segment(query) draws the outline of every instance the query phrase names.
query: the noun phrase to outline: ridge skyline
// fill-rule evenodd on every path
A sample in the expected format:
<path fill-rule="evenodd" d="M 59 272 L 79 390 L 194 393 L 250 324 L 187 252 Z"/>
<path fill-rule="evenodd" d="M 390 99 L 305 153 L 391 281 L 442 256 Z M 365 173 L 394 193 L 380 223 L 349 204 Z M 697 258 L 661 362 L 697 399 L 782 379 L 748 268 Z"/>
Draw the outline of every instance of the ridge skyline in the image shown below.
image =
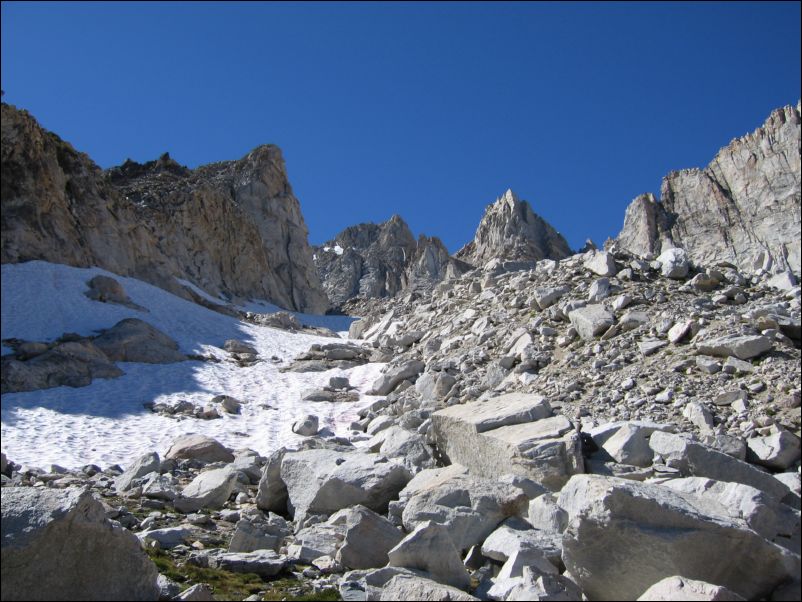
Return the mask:
<path fill-rule="evenodd" d="M 639 192 L 657 191 L 661 177 L 673 169 L 705 165 L 723 144 L 761 124 L 770 110 L 800 97 L 800 7 L 795 3 L 664 5 L 421 4 L 409 7 L 379 4 L 324 4 L 118 5 L 105 11 L 94 5 L 6 3 L 2 4 L 2 85 L 6 101 L 31 111 L 42 125 L 89 154 L 103 168 L 119 164 L 128 156 L 138 161 L 153 160 L 166 150 L 188 167 L 239 157 L 262 142 L 281 146 L 295 192 L 303 204 L 313 244 L 321 243 L 354 222 L 381 222 L 394 212 L 402 214 L 414 232 L 435 233 L 453 254 L 470 236 L 486 205 L 510 186 L 565 237 L 572 248 L 580 248 L 588 236 L 598 244 L 621 228 L 619 215 Z"/>

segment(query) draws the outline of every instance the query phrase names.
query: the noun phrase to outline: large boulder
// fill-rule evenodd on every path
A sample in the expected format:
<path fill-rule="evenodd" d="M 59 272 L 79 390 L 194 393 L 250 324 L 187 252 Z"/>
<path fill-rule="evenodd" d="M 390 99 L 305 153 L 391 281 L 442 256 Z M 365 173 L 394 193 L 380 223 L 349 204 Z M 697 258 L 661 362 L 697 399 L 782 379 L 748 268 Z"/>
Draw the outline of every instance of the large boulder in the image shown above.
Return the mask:
<path fill-rule="evenodd" d="M 309 514 L 330 514 L 344 508 L 359 504 L 378 512 L 385 512 L 390 501 L 396 498 L 399 492 L 411 478 L 411 474 L 403 465 L 390 461 L 379 455 L 355 451 L 342 451 L 334 449 L 310 449 L 285 454 L 281 463 L 279 478 L 285 484 L 288 495 L 287 508 L 299 523 Z"/>
<path fill-rule="evenodd" d="M 465 467 L 453 465 L 446 468 L 423 470 L 399 493 L 399 501 L 392 504 L 391 513 L 400 518 L 406 530 L 411 531 L 421 524 L 430 520 L 445 526 L 457 549 L 463 551 L 481 542 L 489 535 L 506 519 L 513 516 L 525 516 L 529 500 L 524 490 L 512 484 L 502 482 L 495 478 L 481 478 L 468 475 Z"/>
<path fill-rule="evenodd" d="M 381 444 L 378 452 L 389 458 L 399 458 L 413 474 L 424 468 L 432 468 L 435 464 L 430 447 L 425 443 L 425 438 L 421 435 L 398 426 L 390 426 L 380 432 Z"/>
<path fill-rule="evenodd" d="M 322 523 L 315 523 L 298 531 L 294 536 L 294 542 L 287 547 L 287 554 L 301 563 L 311 564 L 314 560 L 323 556 L 327 556 L 334 559 L 344 538 L 346 526 L 343 521 L 330 520 Z"/>
<path fill-rule="evenodd" d="M 178 437 L 174 440 L 167 452 L 165 456 L 166 459 L 191 459 L 198 460 L 209 463 L 216 462 L 232 462 L 234 459 L 234 455 L 218 441 L 212 438 L 199 434 L 189 434 Z"/>
<path fill-rule="evenodd" d="M 584 267 L 595 274 L 603 277 L 614 276 L 617 272 L 615 261 L 612 255 L 603 251 L 595 250 L 590 252 L 584 261 Z"/>
<path fill-rule="evenodd" d="M 282 461 L 288 449 L 283 447 L 272 453 L 263 467 L 256 498 L 257 507 L 268 512 L 283 513 L 287 513 L 287 488 L 280 474 Z"/>
<path fill-rule="evenodd" d="M 238 473 L 230 467 L 226 467 L 203 472 L 193 479 L 182 491 L 179 497 L 175 499 L 174 503 L 176 510 L 186 513 L 195 512 L 203 508 L 218 509 L 227 501 L 233 491 L 237 478 Z"/>
<path fill-rule="evenodd" d="M 153 363 L 169 363 L 187 360 L 186 356 L 178 351 L 178 344 L 172 339 L 146 322 L 135 318 L 129 318 L 121 321 L 94 340 L 94 344 L 113 361 Z"/>
<path fill-rule="evenodd" d="M 687 254 L 682 248 L 670 248 L 662 252 L 656 261 L 659 263 L 662 275 L 668 278 L 677 279 L 681 279 L 686 277 L 690 267 Z"/>
<path fill-rule="evenodd" d="M 786 430 L 782 429 L 768 436 L 751 438 L 747 440 L 747 457 L 749 461 L 775 470 L 785 470 L 791 467 L 799 460 L 802 453 L 802 445 L 799 437 Z"/>
<path fill-rule="evenodd" d="M 584 471 L 580 439 L 570 421 L 563 416 L 553 416 L 548 402 L 539 395 L 513 393 L 487 400 L 452 406 L 435 412 L 432 417 L 432 432 L 439 451 L 450 461 L 463 465 L 479 476 L 492 477 L 506 473 L 528 477 L 550 488 L 558 489 L 573 474 Z"/>
<path fill-rule="evenodd" d="M 666 577 L 678 575 L 722 585 L 748 599 L 764 598 L 785 581 L 797 577 L 800 569 L 800 557 L 756 534 L 743 520 L 710 513 L 704 503 L 691 495 L 684 495 L 662 486 L 597 475 L 575 475 L 560 492 L 558 503 L 569 515 L 569 524 L 563 539 L 563 559 L 567 569 L 590 600 L 632 600 L 644 593 L 650 586 Z"/>
<path fill-rule="evenodd" d="M 157 583 L 158 570 L 142 549 L 136 537 L 118 524 L 107 519 L 102 505 L 87 491 L 78 489 L 56 490 L 42 488 L 2 487 L 2 600 L 157 600 L 159 595 Z"/>
<path fill-rule="evenodd" d="M 701 477 L 688 477 L 669 480 L 663 485 L 682 494 L 690 494 L 703 502 L 714 513 L 745 521 L 751 529 L 765 538 L 792 551 L 800 551 L 800 513 L 773 497 L 753 487 L 739 483 L 717 481 Z"/>
<path fill-rule="evenodd" d="M 281 525 L 261 522 L 256 522 L 246 519 L 241 519 L 237 523 L 228 548 L 228 552 L 250 552 L 255 550 L 266 549 L 277 550 L 284 536 L 289 535 L 289 529 L 285 523 Z"/>
<path fill-rule="evenodd" d="M 393 391 L 403 380 L 414 378 L 424 370 L 425 365 L 422 361 L 416 360 L 412 360 L 390 368 L 373 383 L 372 390 L 369 394 L 376 395 L 386 395 Z"/>
<path fill-rule="evenodd" d="M 454 545 L 447 528 L 431 521 L 427 521 L 418 525 L 415 529 L 388 552 L 389 566 L 403 567 L 422 570 L 430 574 L 435 581 L 465 590 L 470 587 L 470 577 L 462 561 L 458 550 Z"/>
<path fill-rule="evenodd" d="M 668 466 L 678 469 L 683 476 L 699 476 L 721 481 L 737 482 L 752 486 L 773 496 L 777 499 L 781 499 L 790 491 L 783 483 L 758 468 L 724 453 L 680 435 L 657 431 L 650 436 L 649 445 L 662 459 Z"/>
<path fill-rule="evenodd" d="M 152 472 L 158 472 L 160 467 L 160 462 L 159 455 L 155 452 L 151 452 L 140 457 L 120 475 L 114 480 L 115 489 L 119 492 L 124 492 L 130 489 L 134 481 Z"/>
<path fill-rule="evenodd" d="M 123 372 L 103 352 L 89 340 L 60 343 L 51 349 L 26 361 L 21 361 L 11 357 L 4 357 L 0 366 L 2 373 L 0 380 L 1 393 L 28 391 L 64 386 L 77 387 L 87 386 L 96 378 L 115 378 L 121 376 Z"/>
<path fill-rule="evenodd" d="M 353 569 L 360 569 L 377 568 L 387 564 L 387 553 L 404 538 L 404 534 L 394 526 L 388 520 L 363 506 L 358 505 L 352 508 L 341 510 L 331 518 L 331 522 L 339 520 L 345 523 L 345 533 L 343 542 L 336 555 L 337 561 L 345 567 Z"/>
<path fill-rule="evenodd" d="M 90 299 L 106 303 L 113 303 L 123 305 L 137 309 L 144 310 L 142 308 L 131 301 L 120 282 L 113 278 L 102 275 L 97 275 L 87 283 L 89 288 L 84 294 Z"/>
<path fill-rule="evenodd" d="M 554 552 L 560 548 L 554 545 L 554 539 L 548 537 L 544 531 L 532 528 L 530 523 L 518 517 L 513 517 L 506 520 L 483 541 L 481 548 L 482 556 L 504 563 L 514 554 L 518 552 L 528 552 L 532 550 L 537 550 L 547 558 L 559 562 L 560 554 Z"/>
<path fill-rule="evenodd" d="M 612 313 L 607 310 L 602 304 L 595 304 L 569 311 L 569 320 L 576 330 L 582 339 L 589 341 L 603 334 L 615 323 L 615 319 Z"/>

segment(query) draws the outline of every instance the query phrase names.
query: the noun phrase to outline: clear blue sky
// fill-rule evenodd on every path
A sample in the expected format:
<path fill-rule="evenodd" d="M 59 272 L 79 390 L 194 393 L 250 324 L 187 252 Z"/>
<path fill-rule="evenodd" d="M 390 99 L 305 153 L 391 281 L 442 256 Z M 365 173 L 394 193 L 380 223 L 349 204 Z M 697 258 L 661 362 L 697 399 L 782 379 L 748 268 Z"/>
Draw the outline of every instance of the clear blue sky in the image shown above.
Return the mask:
<path fill-rule="evenodd" d="M 640 192 L 658 192 L 662 175 L 673 169 L 706 165 L 722 145 L 760 125 L 773 108 L 796 102 L 800 95 L 800 2 L 636 4 L 411 3 L 407 4 L 275 3 L 66 3 L 2 2 L 2 100 L 29 110 L 42 123 L 107 168 L 130 158 L 145 162 L 166 151 L 188 166 L 241 157 L 258 144 L 275 143 L 283 149 L 290 179 L 302 206 L 313 243 L 321 243 L 351 224 L 402 214 L 415 232 L 440 236 L 452 252 L 471 239 L 485 207 L 510 186 L 579 248 L 588 236 L 600 243 L 620 230 L 626 205 Z"/>

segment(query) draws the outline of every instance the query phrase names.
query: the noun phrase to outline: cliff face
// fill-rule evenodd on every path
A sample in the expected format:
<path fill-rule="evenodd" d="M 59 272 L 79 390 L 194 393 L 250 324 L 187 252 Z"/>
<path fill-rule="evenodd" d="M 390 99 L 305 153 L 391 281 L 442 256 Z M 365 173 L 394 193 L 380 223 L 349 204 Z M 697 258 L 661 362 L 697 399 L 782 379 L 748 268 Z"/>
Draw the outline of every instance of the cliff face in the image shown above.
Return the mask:
<path fill-rule="evenodd" d="M 615 241 L 618 248 L 638 255 L 657 254 L 664 248 L 675 246 L 684 248 L 696 263 L 728 261 L 748 270 L 762 268 L 777 270 L 789 268 L 796 273 L 800 273 L 800 103 L 795 107 L 789 106 L 773 111 L 762 127 L 722 148 L 706 169 L 692 169 L 672 172 L 663 179 L 659 204 L 649 195 L 640 195 L 628 208 L 623 229 Z"/>
<path fill-rule="evenodd" d="M 2 104 L 2 263 L 11 263 L 38 259 L 82 267 L 95 265 L 119 274 L 134 276 L 180 294 L 186 294 L 176 278 L 187 279 L 211 293 L 237 298 L 265 298 L 285 308 L 314 313 L 323 313 L 329 305 L 315 269 L 298 200 L 292 194 L 280 150 L 274 146 L 260 146 L 240 160 L 213 164 L 190 170 L 179 165 L 167 155 L 143 165 L 130 161 L 104 172 L 85 155 L 40 126 L 27 112 Z"/>
<path fill-rule="evenodd" d="M 337 235 L 335 239 L 315 248 L 315 260 L 324 288 L 333 304 L 337 306 L 354 297 L 369 298 L 393 297 L 409 287 L 428 286 L 449 277 L 455 277 L 470 268 L 452 257 L 439 239 L 422 236 L 416 241 L 408 226 L 401 217 L 395 215 L 385 222 L 380 224 L 365 223 L 349 227 Z"/>
<path fill-rule="evenodd" d="M 539 216 L 535 214 L 528 203 L 520 200 L 510 189 L 505 194 L 488 207 L 476 231 L 474 239 L 457 252 L 456 257 L 473 265 L 479 267 L 494 259 L 514 261 L 536 261 L 542 259 L 561 259 L 572 254 L 567 242 L 555 229 Z"/>

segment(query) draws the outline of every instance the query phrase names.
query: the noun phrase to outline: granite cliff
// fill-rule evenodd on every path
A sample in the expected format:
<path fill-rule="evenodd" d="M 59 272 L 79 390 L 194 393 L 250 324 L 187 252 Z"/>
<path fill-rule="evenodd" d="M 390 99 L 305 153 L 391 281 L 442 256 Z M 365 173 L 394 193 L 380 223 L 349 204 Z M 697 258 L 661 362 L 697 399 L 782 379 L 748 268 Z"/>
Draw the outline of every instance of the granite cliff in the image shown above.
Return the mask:
<path fill-rule="evenodd" d="M 186 297 L 191 293 L 175 279 L 186 279 L 213 294 L 233 298 L 262 298 L 289 309 L 314 313 L 324 313 L 329 306 L 313 263 L 304 220 L 289 183 L 280 149 L 271 145 L 259 146 L 240 160 L 217 163 L 191 170 L 176 163 L 165 153 L 159 160 L 141 164 L 130 161 L 104 172 L 90 158 L 39 125 L 28 112 L 2 104 L 2 263 L 14 263 L 38 259 L 80 267 L 98 266 L 119 274 L 134 276 Z"/>
<path fill-rule="evenodd" d="M 365 299 L 391 297 L 408 288 L 430 287 L 448 277 L 457 277 L 471 267 L 452 257 L 439 239 L 422 235 L 416 240 L 405 221 L 399 215 L 395 215 L 382 224 L 364 223 L 347 228 L 325 244 L 315 248 L 315 260 L 324 288 L 335 306 L 340 306 L 348 300 L 357 297 Z"/>
<path fill-rule="evenodd" d="M 675 171 L 663 178 L 659 203 L 651 194 L 639 195 L 627 209 L 623 228 L 615 242 L 616 248 L 641 256 L 658 254 L 670 247 L 683 247 L 695 263 L 728 261 L 745 270 L 790 271 L 800 274 L 800 103 L 795 107 L 790 105 L 774 110 L 763 125 L 753 132 L 737 139 L 721 150 L 706 168 Z"/>

